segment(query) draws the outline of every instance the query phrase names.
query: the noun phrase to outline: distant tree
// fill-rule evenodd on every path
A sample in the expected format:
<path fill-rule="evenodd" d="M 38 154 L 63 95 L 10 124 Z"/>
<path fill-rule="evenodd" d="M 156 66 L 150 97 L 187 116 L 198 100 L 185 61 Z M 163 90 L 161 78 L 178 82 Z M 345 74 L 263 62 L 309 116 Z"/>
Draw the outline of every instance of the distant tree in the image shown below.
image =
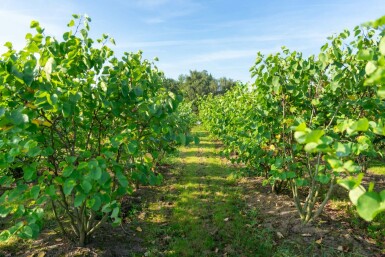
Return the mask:
<path fill-rule="evenodd" d="M 222 78 L 218 79 L 218 85 L 217 94 L 223 94 L 230 89 L 236 85 L 236 82 L 234 80 L 226 78 L 227 77 L 220 77 Z"/>
<path fill-rule="evenodd" d="M 233 80 L 223 77 L 219 79 L 216 79 L 210 74 L 205 70 L 201 71 L 193 70 L 192 72 L 190 69 L 190 75 L 181 75 L 179 78 L 180 86 L 185 98 L 190 101 L 193 101 L 203 96 L 205 96 L 211 93 L 216 95 L 218 94 L 222 94 L 228 90 L 236 84 Z"/>
<path fill-rule="evenodd" d="M 170 78 L 165 78 L 163 84 L 165 88 L 169 90 L 175 94 L 180 94 L 181 92 L 181 82 L 178 80 L 177 80 Z"/>

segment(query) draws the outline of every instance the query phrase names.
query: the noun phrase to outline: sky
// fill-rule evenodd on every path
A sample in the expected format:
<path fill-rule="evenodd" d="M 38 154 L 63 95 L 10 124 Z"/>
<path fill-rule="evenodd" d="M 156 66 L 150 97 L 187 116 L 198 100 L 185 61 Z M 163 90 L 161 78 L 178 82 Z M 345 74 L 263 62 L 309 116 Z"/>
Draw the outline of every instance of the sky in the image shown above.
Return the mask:
<path fill-rule="evenodd" d="M 225 77 L 244 82 L 252 81 L 249 70 L 253 65 L 258 51 L 266 54 L 278 52 L 283 45 L 292 50 L 301 51 L 306 56 L 319 53 L 320 47 L 327 41 L 326 37 L 385 15 L 385 0 L 253 0 L 116 0 L 103 1 L 99 0 L 0 0 L 0 46 L 8 41 L 12 42 L 17 50 L 25 45 L 25 34 L 31 31 L 29 25 L 32 20 L 37 20 L 45 29 L 45 34 L 54 36 L 61 39 L 72 14 L 86 14 L 92 18 L 91 27 L 91 35 L 96 38 L 105 33 L 113 37 L 117 45 L 112 47 L 118 57 L 125 52 L 136 52 L 141 49 L 145 58 L 151 60 L 158 56 L 157 67 L 163 71 L 167 77 L 177 79 L 180 74 L 188 74 L 190 70 L 206 70 L 216 78 Z M 5 47 L 0 47 L 0 53 L 5 52 Z"/>

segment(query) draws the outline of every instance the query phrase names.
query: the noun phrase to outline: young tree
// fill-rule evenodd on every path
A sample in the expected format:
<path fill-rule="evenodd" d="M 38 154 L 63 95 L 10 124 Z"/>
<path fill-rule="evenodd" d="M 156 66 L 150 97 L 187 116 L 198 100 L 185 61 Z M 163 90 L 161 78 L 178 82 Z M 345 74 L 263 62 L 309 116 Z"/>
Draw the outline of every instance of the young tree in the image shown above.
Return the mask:
<path fill-rule="evenodd" d="M 14 223 L 10 228 L 1 232 L 0 239 L 5 240 L 14 235 L 24 238 L 36 238 L 41 229 L 44 211 L 50 204 L 63 234 L 76 239 L 80 245 L 84 245 L 90 237 L 107 219 L 118 225 L 120 208 L 119 200 L 123 195 L 131 193 L 136 182 L 158 184 L 161 177 L 153 172 L 154 162 L 162 150 L 170 149 L 170 143 L 179 142 L 186 143 L 185 127 L 178 125 L 176 111 L 181 98 L 163 88 L 163 75 L 148 60 L 142 60 L 141 53 L 125 53 L 121 59 L 116 58 L 113 52 L 107 45 L 108 40 L 114 44 L 114 40 L 105 35 L 96 42 L 89 36 L 89 17 L 74 16 L 68 26 L 76 29 L 63 33 L 63 41 L 44 35 L 44 29 L 34 20 L 31 25 L 37 32 L 26 34 L 27 46 L 18 53 L 10 43 L 5 43 L 9 50 L 0 58 L 0 185 L 3 192 L 0 198 L 0 217 L 11 216 Z M 9 171 L 16 166 L 22 166 L 23 176 L 15 176 Z M 67 228 L 64 221 L 69 221 L 71 229 Z"/>

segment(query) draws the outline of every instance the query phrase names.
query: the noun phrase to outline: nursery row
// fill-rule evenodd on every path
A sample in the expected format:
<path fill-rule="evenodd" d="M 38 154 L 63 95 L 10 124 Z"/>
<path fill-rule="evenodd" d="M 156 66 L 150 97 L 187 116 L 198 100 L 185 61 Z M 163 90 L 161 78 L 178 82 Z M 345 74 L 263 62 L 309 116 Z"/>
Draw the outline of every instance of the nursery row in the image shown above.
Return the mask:
<path fill-rule="evenodd" d="M 63 40 L 44 35 L 44 30 L 35 20 L 30 24 L 36 33 L 26 35 L 27 46 L 20 51 L 14 50 L 11 43 L 5 43 L 9 50 L 0 57 L 0 216 L 9 226 L 0 233 L 0 240 L 6 240 L 15 235 L 24 238 L 36 238 L 41 230 L 46 212 L 52 210 L 63 234 L 83 246 L 103 222 L 121 223 L 119 198 L 131 193 L 139 184 L 154 185 L 161 183 L 162 175 L 157 172 L 157 165 L 166 153 L 173 151 L 179 145 L 188 144 L 192 139 L 188 132 L 192 124 L 190 113 L 191 106 L 181 103 L 182 97 L 169 91 L 163 86 L 165 77 L 151 62 L 142 59 L 141 53 L 125 53 L 119 60 L 107 45 L 115 42 L 106 35 L 96 41 L 89 37 L 89 18 L 75 15 L 68 26 L 71 30 L 63 34 Z"/>
<path fill-rule="evenodd" d="M 375 193 L 372 182 L 366 190 L 361 181 L 371 160 L 383 158 L 385 138 L 384 116 L 385 112 L 385 39 L 382 27 L 385 23 L 383 18 L 375 22 L 357 27 L 351 32 L 347 30 L 337 35 L 330 37 L 317 56 L 304 57 L 300 52 L 292 51 L 284 47 L 280 53 L 265 56 L 259 53 L 255 64 L 250 71 L 255 80 L 252 85 L 240 85 L 221 96 L 209 96 L 200 103 L 200 116 L 209 131 L 223 141 L 226 147 L 223 154 L 232 161 L 245 165 L 248 169 L 266 177 L 266 182 L 271 184 L 274 191 L 279 192 L 285 188 L 290 189 L 299 214 L 304 223 L 310 222 L 318 217 L 338 184 L 349 190 L 350 199 L 357 207 L 359 215 L 367 220 L 372 220 L 377 214 L 385 209 L 385 191 Z"/>

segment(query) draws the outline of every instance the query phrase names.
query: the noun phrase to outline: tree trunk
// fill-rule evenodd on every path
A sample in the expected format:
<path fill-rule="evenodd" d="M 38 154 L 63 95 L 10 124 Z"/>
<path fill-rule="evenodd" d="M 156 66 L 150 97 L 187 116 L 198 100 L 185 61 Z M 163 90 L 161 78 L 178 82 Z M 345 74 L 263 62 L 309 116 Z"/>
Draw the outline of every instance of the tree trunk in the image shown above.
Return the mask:
<path fill-rule="evenodd" d="M 83 247 L 84 247 L 86 243 L 86 238 L 87 240 L 86 236 L 86 232 L 84 231 L 80 231 L 79 240 L 78 246 Z"/>

